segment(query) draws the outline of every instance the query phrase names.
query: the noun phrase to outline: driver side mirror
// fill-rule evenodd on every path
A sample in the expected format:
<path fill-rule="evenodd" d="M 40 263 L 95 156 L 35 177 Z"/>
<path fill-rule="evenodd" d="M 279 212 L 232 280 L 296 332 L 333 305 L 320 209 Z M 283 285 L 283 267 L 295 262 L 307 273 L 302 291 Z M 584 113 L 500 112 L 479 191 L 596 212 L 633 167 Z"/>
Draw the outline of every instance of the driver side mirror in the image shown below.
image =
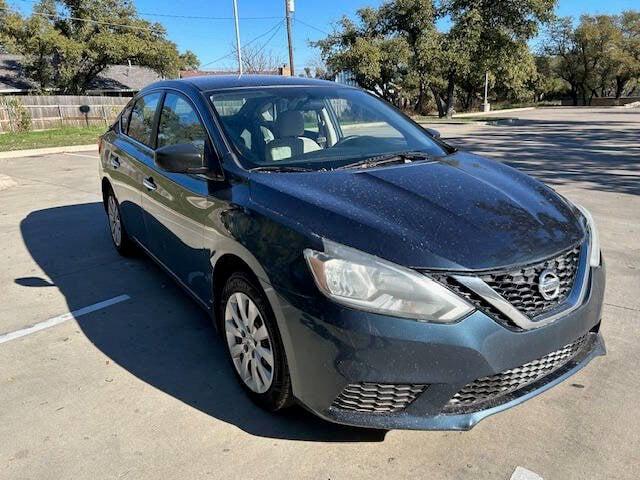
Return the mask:
<path fill-rule="evenodd" d="M 438 139 L 441 137 L 441 133 L 438 130 L 430 128 L 425 128 L 425 131 L 432 137 L 436 139 Z"/>
<path fill-rule="evenodd" d="M 181 144 L 167 145 L 156 150 L 155 155 L 155 161 L 156 165 L 167 172 L 191 174 L 201 174 L 208 173 L 209 169 L 204 164 L 204 155 L 202 151 L 192 143 L 183 143 Z"/>

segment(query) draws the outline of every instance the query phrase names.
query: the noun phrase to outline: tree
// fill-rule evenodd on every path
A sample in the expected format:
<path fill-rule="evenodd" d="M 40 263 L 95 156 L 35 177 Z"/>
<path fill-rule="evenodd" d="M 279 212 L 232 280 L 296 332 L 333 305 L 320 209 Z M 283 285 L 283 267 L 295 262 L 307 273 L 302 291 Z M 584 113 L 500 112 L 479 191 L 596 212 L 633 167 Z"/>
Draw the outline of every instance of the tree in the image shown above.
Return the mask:
<path fill-rule="evenodd" d="M 242 47 L 242 60 L 243 72 L 251 74 L 257 74 L 274 71 L 283 66 L 284 62 L 282 58 L 274 53 L 270 50 L 265 50 L 263 46 L 257 45 L 255 46 L 248 46 Z M 232 51 L 234 56 L 237 56 L 237 47 L 233 44 Z"/>
<path fill-rule="evenodd" d="M 640 12 L 625 12 L 621 15 L 582 16 L 578 25 L 574 29 L 572 19 L 568 17 L 554 21 L 546 36 L 542 51 L 552 59 L 553 69 L 557 76 L 567 82 L 574 105 L 578 104 L 579 100 L 585 105 L 590 105 L 594 96 L 614 96 L 619 99 L 632 84 L 640 77 Z"/>
<path fill-rule="evenodd" d="M 393 0 L 380 6 L 378 17 L 383 34 L 396 34 L 405 40 L 409 50 L 408 69 L 406 77 L 403 81 L 405 91 L 415 91 L 415 99 L 414 110 L 419 113 L 426 113 L 428 97 L 428 92 L 434 89 L 440 78 L 440 58 L 442 35 L 437 32 L 435 25 L 437 13 L 433 0 Z"/>
<path fill-rule="evenodd" d="M 198 58 L 195 53 L 190 50 L 186 50 L 185 52 L 179 55 L 179 68 L 182 70 L 197 70 L 200 66 L 200 62 Z"/>
<path fill-rule="evenodd" d="M 312 44 L 319 47 L 324 61 L 333 71 L 349 70 L 360 85 L 376 91 L 386 99 L 398 103 L 411 96 L 415 102 L 412 108 L 422 113 L 431 93 L 441 116 L 451 116 L 456 102 L 456 90 L 463 90 L 464 103 L 470 104 L 482 87 L 485 70 L 492 70 L 496 85 L 513 97 L 528 92 L 529 77 L 535 76 L 535 62 L 527 47 L 527 41 L 536 35 L 539 24 L 550 20 L 555 0 L 503 0 L 499 2 L 484 0 L 442 0 L 437 3 L 433 0 L 389 0 L 376 9 L 368 8 L 358 10 L 356 23 L 344 17 L 330 36 Z M 436 30 L 436 20 L 447 16 L 452 26 L 446 33 Z"/>
<path fill-rule="evenodd" d="M 349 71 L 360 86 L 376 93 L 388 101 L 398 105 L 404 76 L 407 72 L 410 54 L 409 47 L 405 39 L 395 36 L 387 35 L 381 25 L 382 19 L 379 15 L 379 11 L 372 8 L 364 8 L 357 11 L 357 24 L 345 16 L 341 20 L 337 29 L 325 39 L 311 43 L 320 49 L 322 58 L 332 72 Z"/>
<path fill-rule="evenodd" d="M 175 44 L 166 38 L 166 32 L 162 25 L 139 18 L 132 3 L 126 0 L 42 0 L 34 6 L 32 16 L 24 18 L 14 13 L 14 21 L 0 25 L 2 35 L 15 40 L 16 51 L 26 57 L 25 70 L 28 76 L 37 82 L 42 89 L 53 89 L 72 94 L 83 93 L 97 76 L 110 65 L 132 63 L 151 68 L 164 77 L 176 76 L 180 69 L 197 63 L 197 58 L 190 51 L 180 56 Z"/>
<path fill-rule="evenodd" d="M 552 13 L 556 0 L 505 0 L 501 1 L 453 0 L 443 0 L 442 12 L 450 17 L 453 24 L 446 36 L 445 46 L 448 58 L 448 68 L 446 74 L 446 104 L 447 116 L 451 115 L 454 103 L 455 85 L 473 71 L 491 71 L 504 88 L 515 93 L 521 92 L 528 77 L 535 74 L 535 62 L 528 49 L 527 42 L 537 34 L 539 25 L 552 19 Z"/>
<path fill-rule="evenodd" d="M 20 16 L 10 9 L 5 0 L 0 0 L 0 53 L 16 53 L 16 41 L 15 37 L 9 34 L 21 21 Z"/>
<path fill-rule="evenodd" d="M 569 85 L 573 105 L 578 105 L 578 98 L 583 74 L 574 32 L 571 17 L 555 18 L 549 25 L 543 43 L 542 52 L 543 54 L 554 59 L 553 64 L 554 72 Z"/>
<path fill-rule="evenodd" d="M 536 68 L 536 75 L 531 80 L 531 88 L 534 93 L 534 101 L 539 102 L 547 99 L 560 98 L 566 94 L 566 82 L 556 74 L 558 69 L 557 65 L 559 61 L 557 57 L 540 54 L 535 56 Z"/>
<path fill-rule="evenodd" d="M 618 17 L 616 22 L 620 30 L 620 34 L 614 55 L 616 64 L 614 72 L 615 86 L 615 98 L 618 99 L 625 93 L 625 89 L 635 78 L 636 82 L 640 76 L 640 12 L 630 11 L 625 11 Z"/>
<path fill-rule="evenodd" d="M 327 67 L 318 55 L 310 60 L 308 66 L 305 66 L 302 74 L 300 74 L 301 77 L 329 80 L 334 80 L 334 76 L 331 72 L 327 70 Z"/>
<path fill-rule="evenodd" d="M 591 105 L 593 96 L 603 96 L 607 94 L 607 87 L 612 83 L 617 60 L 615 58 L 621 32 L 617 29 L 612 16 L 603 15 L 593 16 L 583 15 L 575 32 L 575 42 L 581 66 L 581 84 L 580 88 L 584 105 Z"/>

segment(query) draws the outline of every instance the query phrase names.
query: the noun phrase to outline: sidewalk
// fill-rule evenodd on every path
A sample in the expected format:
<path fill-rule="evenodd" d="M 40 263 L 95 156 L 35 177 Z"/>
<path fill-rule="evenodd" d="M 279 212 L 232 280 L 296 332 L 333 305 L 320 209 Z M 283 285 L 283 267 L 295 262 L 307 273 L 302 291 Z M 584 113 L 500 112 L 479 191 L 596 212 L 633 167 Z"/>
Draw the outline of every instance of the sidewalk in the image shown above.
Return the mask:
<path fill-rule="evenodd" d="M 20 150 L 13 150 L 0 152 L 0 159 L 17 158 L 50 154 L 89 151 L 97 151 L 97 144 L 89 144 L 87 145 L 78 145 L 58 147 L 52 147 L 36 149 Z"/>
<path fill-rule="evenodd" d="M 488 112 L 481 111 L 477 112 L 455 113 L 452 118 L 468 118 L 489 116 L 494 115 L 498 115 L 507 113 L 520 112 L 534 110 L 538 107 L 520 107 L 518 108 L 513 108 L 492 110 Z"/>

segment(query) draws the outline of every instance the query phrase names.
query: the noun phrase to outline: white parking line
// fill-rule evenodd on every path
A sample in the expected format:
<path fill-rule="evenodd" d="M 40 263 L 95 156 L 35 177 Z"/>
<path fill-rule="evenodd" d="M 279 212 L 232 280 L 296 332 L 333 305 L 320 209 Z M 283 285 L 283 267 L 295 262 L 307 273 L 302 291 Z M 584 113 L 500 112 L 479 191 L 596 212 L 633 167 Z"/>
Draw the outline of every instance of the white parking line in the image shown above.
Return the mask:
<path fill-rule="evenodd" d="M 525 468 L 520 466 L 517 466 L 509 480 L 543 480 L 543 477 L 542 477 L 536 473 Z"/>
<path fill-rule="evenodd" d="M 54 317 L 26 328 L 0 335 L 0 344 L 31 334 L 36 332 L 62 323 L 89 313 L 95 312 L 96 311 L 130 299 L 129 295 L 124 294 L 83 308 Z"/>

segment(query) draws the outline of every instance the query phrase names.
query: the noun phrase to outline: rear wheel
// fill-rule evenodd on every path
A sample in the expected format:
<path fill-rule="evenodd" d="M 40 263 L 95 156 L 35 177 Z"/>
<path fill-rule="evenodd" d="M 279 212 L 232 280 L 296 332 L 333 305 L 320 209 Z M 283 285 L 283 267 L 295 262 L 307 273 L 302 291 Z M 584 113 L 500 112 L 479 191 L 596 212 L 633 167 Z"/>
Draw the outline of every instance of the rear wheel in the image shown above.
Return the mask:
<path fill-rule="evenodd" d="M 292 396 L 289 371 L 276 322 L 263 292 L 245 272 L 236 272 L 229 277 L 222 292 L 219 311 L 222 329 L 231 362 L 244 389 L 253 400 L 267 410 L 274 411 L 284 408 L 292 403 Z"/>
<path fill-rule="evenodd" d="M 132 254 L 134 250 L 134 244 L 128 235 L 122 221 L 120 206 L 112 190 L 110 188 L 107 195 L 106 206 L 108 222 L 113 243 L 117 251 L 124 256 L 128 256 Z"/>

